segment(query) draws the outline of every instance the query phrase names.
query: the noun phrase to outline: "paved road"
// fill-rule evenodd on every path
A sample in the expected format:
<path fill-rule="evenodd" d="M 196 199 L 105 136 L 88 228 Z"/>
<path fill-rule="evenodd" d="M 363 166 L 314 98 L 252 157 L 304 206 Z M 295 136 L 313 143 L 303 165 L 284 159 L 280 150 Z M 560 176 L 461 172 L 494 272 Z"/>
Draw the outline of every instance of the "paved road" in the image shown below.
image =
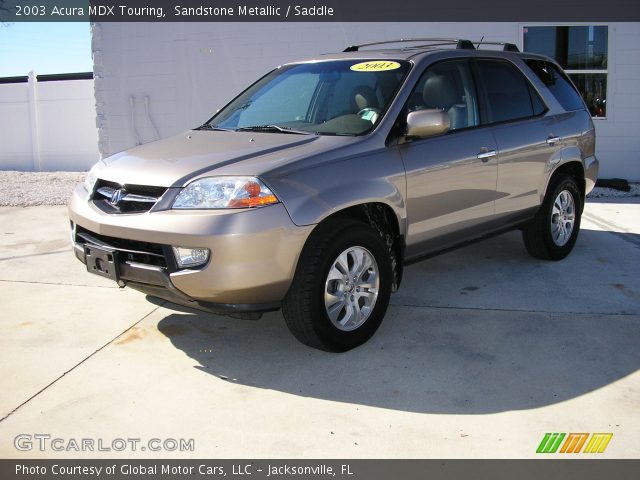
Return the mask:
<path fill-rule="evenodd" d="M 569 258 L 556 264 L 528 258 L 516 231 L 409 267 L 380 330 L 368 344 L 346 354 L 329 354 L 302 347 L 289 334 L 279 313 L 267 314 L 258 322 L 229 319 L 148 301 L 143 295 L 88 274 L 70 252 L 64 207 L 0 208 L 0 457 L 226 457 L 329 457 L 333 458 L 404 457 L 531 457 L 545 432 L 614 432 L 604 457 L 638 458 L 640 449 L 640 203 L 637 198 L 588 203 L 577 248 Z M 18 451 L 13 447 L 16 434 L 44 434 L 63 439 L 59 446 L 68 447 L 71 440 L 102 439 L 102 447 L 110 448 L 114 439 L 142 439 L 135 451 L 52 451 Z M 194 452 L 153 452 L 140 450 L 151 439 L 193 439 Z"/>

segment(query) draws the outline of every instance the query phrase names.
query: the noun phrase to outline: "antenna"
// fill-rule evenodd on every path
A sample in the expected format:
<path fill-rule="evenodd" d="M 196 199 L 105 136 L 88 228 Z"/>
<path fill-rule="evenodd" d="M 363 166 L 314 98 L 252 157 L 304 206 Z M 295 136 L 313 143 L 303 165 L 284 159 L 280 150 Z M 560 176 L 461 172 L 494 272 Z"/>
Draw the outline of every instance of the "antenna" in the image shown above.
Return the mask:
<path fill-rule="evenodd" d="M 481 38 L 481 40 L 479 41 L 477 46 L 476 49 L 479 49 L 480 45 L 481 45 L 484 38 L 484 34 Z"/>

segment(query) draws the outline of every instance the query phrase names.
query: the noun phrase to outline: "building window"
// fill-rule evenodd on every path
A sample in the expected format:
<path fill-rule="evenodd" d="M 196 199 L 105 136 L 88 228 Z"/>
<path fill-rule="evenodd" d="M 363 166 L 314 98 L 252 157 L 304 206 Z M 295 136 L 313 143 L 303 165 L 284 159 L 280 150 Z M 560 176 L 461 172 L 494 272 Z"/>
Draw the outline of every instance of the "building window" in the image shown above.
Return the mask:
<path fill-rule="evenodd" d="M 607 80 L 608 74 L 608 26 L 524 26 L 523 31 L 523 43 L 524 51 L 546 55 L 556 60 L 575 84 L 586 103 L 593 117 L 606 117 Z"/>

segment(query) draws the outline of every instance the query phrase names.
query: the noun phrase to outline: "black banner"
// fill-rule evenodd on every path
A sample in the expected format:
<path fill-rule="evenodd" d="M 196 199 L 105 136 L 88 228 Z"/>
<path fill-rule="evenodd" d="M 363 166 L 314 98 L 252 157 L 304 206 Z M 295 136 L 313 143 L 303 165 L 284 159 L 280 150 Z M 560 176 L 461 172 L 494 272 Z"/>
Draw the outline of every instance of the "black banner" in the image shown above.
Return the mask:
<path fill-rule="evenodd" d="M 121 22 L 173 22 L 177 21 L 196 22 L 258 22 L 262 21 L 289 22 L 375 22 L 492 21 L 525 21 L 530 22 L 549 21 L 558 22 L 581 21 L 587 22 L 640 21 L 640 11 L 635 0 L 521 0 L 459 0 L 452 2 L 429 0 L 403 0 L 399 2 L 387 2 L 380 0 L 179 0 L 171 1 L 157 0 L 0 0 L 0 22 L 78 21 Z"/>
<path fill-rule="evenodd" d="M 441 480 L 464 479 L 485 480 L 574 479 L 585 480 L 609 478 L 619 480 L 636 480 L 640 471 L 640 460 L 592 460 L 588 459 L 554 460 L 535 460 L 207 460 L 0 460 L 0 476 L 3 480 L 26 479 L 60 480 L 91 479 L 127 480 L 138 479 L 169 480 L 222 478 L 251 480 L 282 479 L 300 480 L 304 479 L 371 480 Z"/>

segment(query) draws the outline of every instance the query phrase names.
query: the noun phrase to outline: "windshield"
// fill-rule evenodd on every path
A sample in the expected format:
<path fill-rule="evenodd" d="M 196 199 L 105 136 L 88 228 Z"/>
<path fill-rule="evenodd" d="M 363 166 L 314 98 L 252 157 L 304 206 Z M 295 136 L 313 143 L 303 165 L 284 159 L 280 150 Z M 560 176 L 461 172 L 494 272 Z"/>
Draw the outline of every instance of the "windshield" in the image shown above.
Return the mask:
<path fill-rule="evenodd" d="M 411 65 L 405 61 L 369 60 L 342 60 L 288 65 L 274 70 L 249 88 L 218 113 L 202 128 L 287 133 L 333 135 L 360 135 L 372 129 L 378 122 L 390 104 Z"/>

